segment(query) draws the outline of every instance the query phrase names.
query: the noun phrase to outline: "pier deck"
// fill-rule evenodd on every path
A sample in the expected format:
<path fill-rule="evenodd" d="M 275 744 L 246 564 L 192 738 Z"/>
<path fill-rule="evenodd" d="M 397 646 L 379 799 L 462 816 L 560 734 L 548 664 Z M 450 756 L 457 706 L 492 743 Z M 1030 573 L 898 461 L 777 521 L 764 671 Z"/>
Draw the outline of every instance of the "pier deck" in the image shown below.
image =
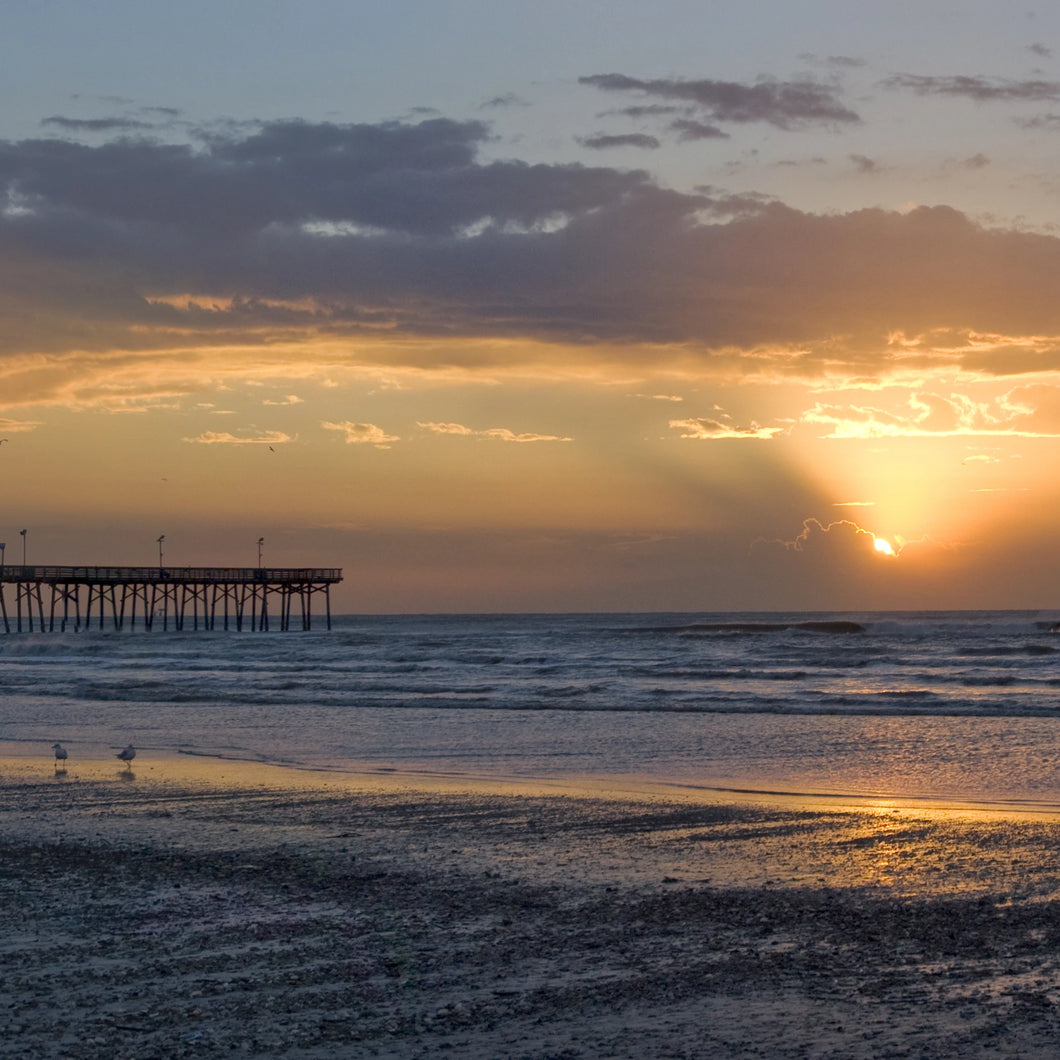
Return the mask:
<path fill-rule="evenodd" d="M 0 616 L 4 632 L 87 630 L 94 621 L 100 629 L 135 629 L 138 607 L 143 628 L 148 631 L 159 625 L 165 630 L 205 629 L 266 631 L 278 621 L 280 630 L 290 630 L 296 608 L 301 630 L 311 629 L 313 596 L 323 595 L 327 629 L 331 628 L 330 586 L 342 580 L 341 568 L 281 568 L 34 566 L 0 565 Z M 14 585 L 14 614 L 9 610 L 6 590 Z"/>

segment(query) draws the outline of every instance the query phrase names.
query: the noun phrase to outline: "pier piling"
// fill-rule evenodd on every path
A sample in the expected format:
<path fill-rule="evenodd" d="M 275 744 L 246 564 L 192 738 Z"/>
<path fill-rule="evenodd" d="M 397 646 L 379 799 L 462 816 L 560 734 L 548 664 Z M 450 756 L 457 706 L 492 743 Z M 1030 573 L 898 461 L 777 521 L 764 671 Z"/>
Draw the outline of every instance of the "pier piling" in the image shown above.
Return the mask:
<path fill-rule="evenodd" d="M 5 632 L 87 631 L 96 616 L 99 630 L 110 627 L 117 631 L 136 628 L 138 601 L 144 630 L 150 631 L 159 623 L 163 631 L 183 631 L 189 623 L 192 630 L 217 628 L 220 604 L 221 628 L 242 631 L 247 623 L 251 631 L 267 631 L 270 627 L 270 596 L 282 631 L 294 628 L 296 602 L 300 629 L 311 630 L 313 597 L 323 594 L 327 629 L 331 629 L 330 586 L 342 580 L 341 568 L 173 568 L 4 565 L 0 569 L 0 618 Z M 15 593 L 14 622 L 7 607 L 6 591 L 13 584 Z"/>

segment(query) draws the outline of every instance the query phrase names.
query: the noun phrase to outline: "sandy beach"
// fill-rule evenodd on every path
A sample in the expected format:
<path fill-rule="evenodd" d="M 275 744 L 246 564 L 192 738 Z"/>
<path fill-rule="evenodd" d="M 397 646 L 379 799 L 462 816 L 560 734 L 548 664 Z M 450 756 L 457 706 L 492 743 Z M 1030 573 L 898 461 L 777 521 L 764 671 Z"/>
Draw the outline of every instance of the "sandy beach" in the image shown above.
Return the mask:
<path fill-rule="evenodd" d="M 0 1056 L 143 1058 L 231 1054 L 256 1057 L 649 1058 L 752 1057 L 1053 1057 L 1060 1041 L 1060 822 L 1011 812 L 736 801 L 672 795 L 470 783 L 411 776 L 336 776 L 177 757 L 159 762 L 73 762 L 54 775 L 50 763 L 14 758 L 0 763 Z"/>

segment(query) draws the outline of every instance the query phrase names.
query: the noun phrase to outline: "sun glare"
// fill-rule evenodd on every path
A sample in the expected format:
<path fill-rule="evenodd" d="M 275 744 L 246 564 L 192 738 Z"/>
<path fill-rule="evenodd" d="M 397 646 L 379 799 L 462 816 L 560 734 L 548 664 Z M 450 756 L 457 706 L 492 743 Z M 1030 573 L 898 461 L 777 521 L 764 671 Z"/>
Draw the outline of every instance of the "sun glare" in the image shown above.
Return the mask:
<path fill-rule="evenodd" d="M 894 556 L 895 554 L 894 549 L 888 541 L 879 537 L 875 537 L 874 542 L 874 546 L 877 552 L 887 556 Z"/>

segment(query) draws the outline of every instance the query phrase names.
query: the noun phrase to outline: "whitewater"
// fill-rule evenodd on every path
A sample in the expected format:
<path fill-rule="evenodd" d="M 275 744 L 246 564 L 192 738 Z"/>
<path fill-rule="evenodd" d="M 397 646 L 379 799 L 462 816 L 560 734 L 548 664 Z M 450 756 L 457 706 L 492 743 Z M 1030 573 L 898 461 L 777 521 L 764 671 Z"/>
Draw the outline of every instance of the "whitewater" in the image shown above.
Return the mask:
<path fill-rule="evenodd" d="M 875 613 L 871 614 L 638 614 L 337 617 L 330 632 L 108 631 L 0 634 L 0 739 L 14 755 L 47 757 L 56 739 L 69 748 L 72 763 L 135 743 L 140 756 L 184 754 L 350 772 L 381 770 L 473 778 L 596 779 L 693 789 L 964 802 L 1060 809 L 1060 635 L 1051 631 L 1059 616 L 1048 612 Z"/>

